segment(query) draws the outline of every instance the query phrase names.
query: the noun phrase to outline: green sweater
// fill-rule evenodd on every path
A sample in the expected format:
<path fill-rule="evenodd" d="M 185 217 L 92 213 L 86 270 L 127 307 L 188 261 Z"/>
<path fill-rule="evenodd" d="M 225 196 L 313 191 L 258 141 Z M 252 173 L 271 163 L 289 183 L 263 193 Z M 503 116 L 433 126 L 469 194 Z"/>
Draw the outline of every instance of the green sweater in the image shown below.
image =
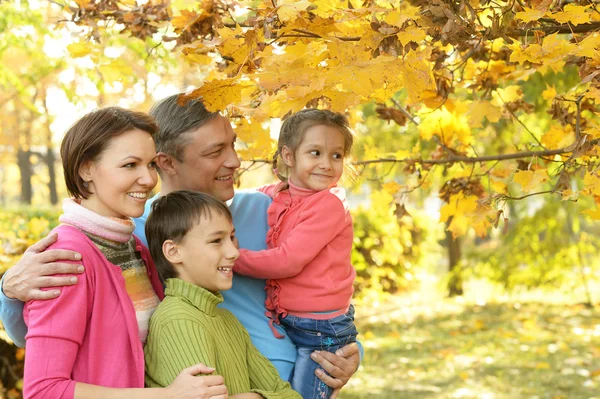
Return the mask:
<path fill-rule="evenodd" d="M 273 398 L 279 399 L 288 398 L 301 399 L 300 395 L 291 388 L 289 384 L 280 378 L 276 369 L 251 343 L 248 333 L 236 318 L 229 311 L 216 307 L 224 300 L 220 293 L 213 294 L 205 289 L 179 279 L 167 279 L 166 284 L 165 298 L 150 319 L 149 333 L 145 349 L 146 384 L 151 387 L 167 387 L 183 369 L 198 363 L 202 363 L 216 369 L 215 373 L 223 376 L 230 395 L 251 392 L 255 392 L 268 399 Z"/>

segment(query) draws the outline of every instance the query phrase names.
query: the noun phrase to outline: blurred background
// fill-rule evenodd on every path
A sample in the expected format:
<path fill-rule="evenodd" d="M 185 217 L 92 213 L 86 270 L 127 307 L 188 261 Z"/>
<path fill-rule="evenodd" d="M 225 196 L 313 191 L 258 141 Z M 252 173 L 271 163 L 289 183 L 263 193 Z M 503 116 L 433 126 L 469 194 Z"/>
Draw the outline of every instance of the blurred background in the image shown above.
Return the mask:
<path fill-rule="evenodd" d="M 441 170 L 425 184 L 389 206 L 392 194 L 408 179 L 403 165 L 371 168 L 361 167 L 355 177 L 346 180 L 355 226 L 355 246 L 352 258 L 357 271 L 356 290 L 357 320 L 366 354 L 358 372 L 339 397 L 343 398 L 600 398 L 600 284 L 599 254 L 600 226 L 581 213 L 592 200 L 561 201 L 554 197 L 537 196 L 507 203 L 504 214 L 509 217 L 483 238 L 470 231 L 457 238 L 446 232 L 446 223 L 440 222 L 441 198 L 429 188 L 441 185 L 445 171 Z M 11 267 L 27 247 L 46 235 L 57 223 L 61 201 L 66 195 L 58 151 L 63 134 L 75 120 L 95 108 L 113 104 L 146 112 L 157 99 L 194 87 L 204 72 L 184 61 L 180 51 L 172 51 L 173 45 L 118 35 L 119 26 L 104 31 L 105 35 L 92 47 L 73 39 L 82 33 L 76 25 L 60 22 L 65 16 L 60 7 L 50 2 L 0 2 L 0 273 Z M 357 136 L 355 159 L 366 159 L 374 148 L 380 155 L 414 147 L 415 131 L 383 120 L 376 104 L 366 104 L 352 114 Z M 20 398 L 24 350 L 15 348 L 2 330 L 0 334 L 0 397 Z M 540 102 L 548 85 L 561 85 L 578 79 L 577 70 L 566 68 L 561 72 L 532 77 L 524 94 L 534 106 L 532 119 L 542 126 L 550 118 Z M 245 160 L 239 178 L 239 187 L 253 187 L 274 181 L 268 163 Z M 269 126 L 275 139 L 279 120 Z M 512 129 L 507 123 L 495 129 Z"/>

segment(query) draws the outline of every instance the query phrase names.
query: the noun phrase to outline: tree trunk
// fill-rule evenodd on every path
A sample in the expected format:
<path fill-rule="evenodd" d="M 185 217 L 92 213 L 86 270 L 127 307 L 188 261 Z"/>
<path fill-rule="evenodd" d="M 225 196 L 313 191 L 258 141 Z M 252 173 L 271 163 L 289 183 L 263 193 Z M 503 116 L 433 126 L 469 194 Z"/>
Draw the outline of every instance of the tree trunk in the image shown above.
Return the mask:
<path fill-rule="evenodd" d="M 56 158 L 53 147 L 49 145 L 47 151 L 45 158 L 48 170 L 49 178 L 48 186 L 50 195 L 50 204 L 54 205 L 58 204 L 58 197 L 56 181 L 56 170 L 55 166 Z"/>
<path fill-rule="evenodd" d="M 50 116 L 47 103 L 48 99 L 45 87 L 42 90 L 42 104 L 44 108 L 46 133 L 46 142 L 47 152 L 44 157 L 48 170 L 49 179 L 48 184 L 50 199 L 50 203 L 55 206 L 58 202 L 58 198 L 56 182 L 56 170 L 55 166 L 56 158 L 54 151 L 52 132 L 50 127 L 51 123 Z"/>
<path fill-rule="evenodd" d="M 33 195 L 32 186 L 31 182 L 33 174 L 33 166 L 31 163 L 31 151 L 26 151 L 20 148 L 17 155 L 17 161 L 20 173 L 21 181 L 21 202 L 31 204 Z"/>
<path fill-rule="evenodd" d="M 454 238 L 451 231 L 446 230 L 446 244 L 448 249 L 449 269 L 450 278 L 448 282 L 448 291 L 450 297 L 459 296 L 463 295 L 463 288 L 462 273 L 460 269 L 461 248 L 460 247 L 460 238 Z M 447 223 L 446 228 L 451 223 L 452 219 L 450 218 Z"/>

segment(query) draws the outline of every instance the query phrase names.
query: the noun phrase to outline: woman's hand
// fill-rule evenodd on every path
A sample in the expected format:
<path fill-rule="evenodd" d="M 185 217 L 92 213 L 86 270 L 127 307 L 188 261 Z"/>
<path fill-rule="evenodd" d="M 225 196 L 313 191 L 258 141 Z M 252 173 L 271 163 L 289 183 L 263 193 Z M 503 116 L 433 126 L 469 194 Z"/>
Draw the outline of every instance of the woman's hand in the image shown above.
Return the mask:
<path fill-rule="evenodd" d="M 228 399 L 228 393 L 227 388 L 224 384 L 224 380 L 222 376 L 216 375 L 211 375 L 195 376 L 198 374 L 209 374 L 215 371 L 215 368 L 208 367 L 203 364 L 197 364 L 183 370 L 176 378 L 166 389 L 166 399 Z"/>
<path fill-rule="evenodd" d="M 315 371 L 316 376 L 330 387 L 334 389 L 333 393 L 330 399 L 334 399 L 338 396 L 339 391 L 348 381 L 356 371 L 360 363 L 360 353 L 357 343 L 351 343 L 337 350 L 335 354 L 325 351 L 316 351 L 311 354 L 311 358 L 321 366 L 326 373 L 319 369 Z"/>

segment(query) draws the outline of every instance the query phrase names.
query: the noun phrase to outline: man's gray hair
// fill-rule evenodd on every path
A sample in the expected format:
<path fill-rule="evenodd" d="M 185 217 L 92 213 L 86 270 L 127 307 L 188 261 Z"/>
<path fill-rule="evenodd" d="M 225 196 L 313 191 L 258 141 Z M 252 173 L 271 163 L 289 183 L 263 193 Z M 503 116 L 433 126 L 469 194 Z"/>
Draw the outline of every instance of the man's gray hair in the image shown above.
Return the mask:
<path fill-rule="evenodd" d="M 162 152 L 171 156 L 183 163 L 183 154 L 185 146 L 191 142 L 190 138 L 185 134 L 199 128 L 219 114 L 218 112 L 209 112 L 200 99 L 195 99 L 187 101 L 184 105 L 179 105 L 178 100 L 184 94 L 176 94 L 159 101 L 150 108 L 149 114 L 154 117 L 159 128 L 158 133 L 154 136 L 157 152 Z"/>

